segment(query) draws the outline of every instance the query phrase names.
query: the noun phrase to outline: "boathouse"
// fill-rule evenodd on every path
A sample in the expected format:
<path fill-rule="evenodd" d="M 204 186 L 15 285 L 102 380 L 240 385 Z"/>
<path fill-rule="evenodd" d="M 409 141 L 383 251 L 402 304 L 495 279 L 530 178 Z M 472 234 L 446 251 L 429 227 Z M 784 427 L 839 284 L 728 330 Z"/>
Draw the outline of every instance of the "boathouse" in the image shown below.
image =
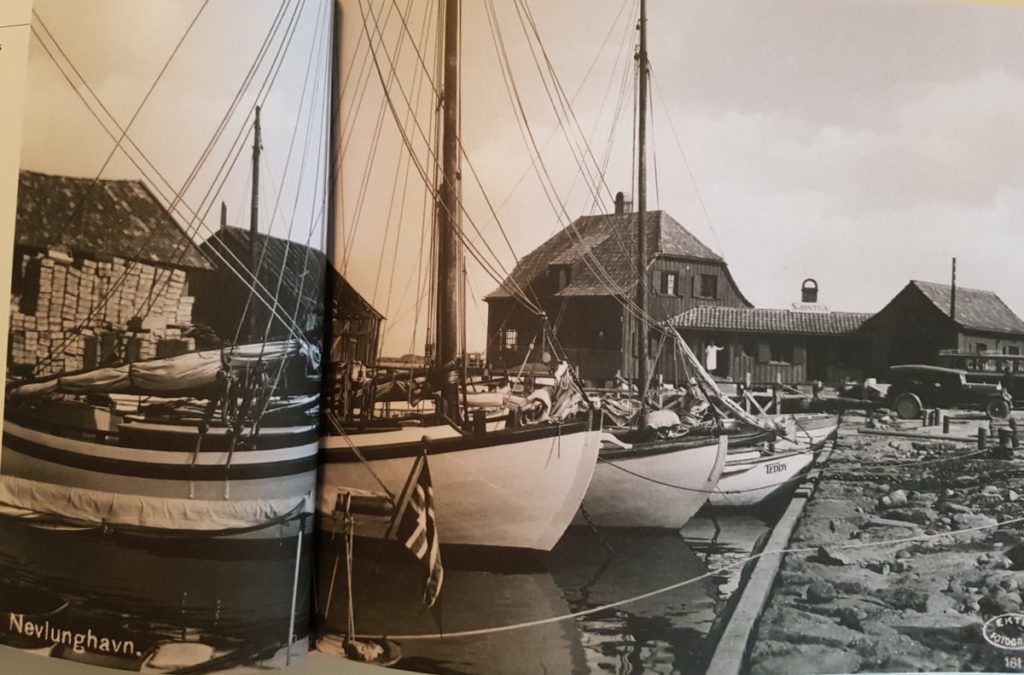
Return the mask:
<path fill-rule="evenodd" d="M 887 305 L 863 324 L 860 332 L 870 341 L 870 363 L 872 374 L 882 378 L 890 365 L 913 363 L 938 364 L 939 350 L 1016 355 L 1024 353 L 1024 323 L 995 292 L 921 281 L 910 281 Z"/>
<path fill-rule="evenodd" d="M 305 244 L 261 233 L 256 236 L 258 287 L 263 300 L 238 301 L 250 296 L 251 275 L 249 269 L 251 235 L 249 229 L 229 226 L 222 219 L 220 229 L 202 244 L 201 249 L 218 262 L 218 270 L 198 278 L 196 292 L 196 317 L 213 328 L 220 338 L 227 341 L 244 340 L 250 329 L 251 313 L 255 312 L 255 322 L 261 338 L 270 322 L 270 339 L 282 339 L 291 336 L 288 326 L 301 332 L 310 339 L 319 341 L 325 333 L 324 318 L 330 313 L 331 327 L 326 333 L 331 341 L 329 353 L 332 363 L 372 363 L 377 355 L 382 315 L 353 288 L 328 261 L 323 251 Z M 276 298 L 277 305 L 272 322 L 270 306 Z M 324 297 L 331 297 L 329 308 L 324 306 Z"/>
<path fill-rule="evenodd" d="M 103 364 L 172 355 L 193 348 L 194 340 L 185 334 L 193 323 L 193 298 L 190 292 L 197 275 L 213 271 L 214 266 L 143 181 L 96 179 L 20 171 L 13 261 L 9 363 L 14 373 L 42 375 L 93 367 Z"/>
<path fill-rule="evenodd" d="M 324 252 L 298 242 L 260 233 L 255 238 L 257 269 L 255 288 L 250 270 L 250 247 L 252 236 L 248 228 L 233 227 L 226 224 L 222 207 L 221 227 L 200 245 L 207 257 L 217 262 L 217 270 L 200 276 L 196 285 L 196 319 L 211 327 L 220 339 L 229 343 L 263 340 L 265 335 L 271 340 L 297 337 L 296 332 L 318 339 L 322 332 L 324 315 L 324 281 L 327 264 Z"/>
<path fill-rule="evenodd" d="M 632 347 L 636 321 L 623 305 L 636 296 L 637 216 L 620 192 L 614 214 L 581 216 L 521 259 L 507 279 L 484 299 L 488 304 L 487 362 L 493 367 L 516 370 L 526 363 L 544 362 L 550 342 L 541 339 L 544 320 L 515 297 L 524 294 L 543 311 L 560 348 L 580 370 L 581 378 L 595 385 L 610 384 L 618 374 L 627 379 L 635 376 L 637 350 Z M 646 212 L 648 267 L 648 313 L 658 322 L 695 308 L 714 307 L 749 308 L 753 306 L 739 290 L 725 261 L 663 210 Z M 670 379 L 674 372 L 660 359 L 655 371 Z M 659 340 L 652 331 L 649 348 L 652 359 L 659 349 Z"/>
<path fill-rule="evenodd" d="M 828 384 L 862 379 L 867 361 L 867 341 L 857 331 L 870 314 L 834 311 L 819 305 L 807 307 L 795 302 L 792 307 L 775 309 L 709 307 L 692 309 L 670 319 L 668 323 L 677 328 L 697 355 L 703 359 L 709 346 L 721 348 L 715 355 L 716 369 L 711 372 L 717 379 L 758 384 L 796 384 L 819 380 Z"/>

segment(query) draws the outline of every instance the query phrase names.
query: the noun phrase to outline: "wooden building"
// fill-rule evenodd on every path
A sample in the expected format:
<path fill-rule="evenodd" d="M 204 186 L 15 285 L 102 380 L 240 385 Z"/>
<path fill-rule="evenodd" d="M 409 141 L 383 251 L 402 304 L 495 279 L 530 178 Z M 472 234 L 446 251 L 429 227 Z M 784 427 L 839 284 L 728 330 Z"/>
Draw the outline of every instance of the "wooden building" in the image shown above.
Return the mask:
<path fill-rule="evenodd" d="M 260 233 L 256 235 L 257 276 L 256 293 L 251 292 L 253 281 L 249 270 L 251 233 L 248 228 L 228 226 L 222 220 L 221 228 L 200 245 L 205 254 L 218 265 L 216 270 L 199 276 L 195 285 L 196 307 L 196 320 L 210 326 L 221 340 L 227 343 L 256 342 L 267 336 L 272 340 L 293 337 L 297 331 L 318 343 L 323 334 L 326 258 L 322 251 L 301 243 Z"/>
<path fill-rule="evenodd" d="M 255 324 L 262 335 L 270 323 L 270 339 L 282 339 L 291 336 L 288 325 L 299 330 L 309 339 L 318 342 L 326 334 L 331 341 L 329 352 L 332 363 L 374 363 L 378 353 L 382 315 L 368 303 L 328 261 L 324 252 L 301 243 L 264 234 L 257 235 L 256 244 L 259 288 L 266 302 L 252 299 L 246 307 L 251 276 L 248 270 L 250 230 L 222 224 L 221 228 L 202 244 L 202 249 L 218 263 L 218 270 L 200 276 L 196 285 L 196 318 L 213 328 L 221 339 L 233 343 L 237 334 L 242 341 L 248 333 L 252 312 L 256 314 Z M 276 299 L 277 307 L 272 320 L 269 305 Z M 324 321 L 330 315 L 331 328 L 325 331 Z M 332 298 L 329 306 L 325 306 L 326 297 Z"/>
<path fill-rule="evenodd" d="M 379 355 L 380 328 L 384 317 L 349 284 L 332 265 L 328 265 L 328 291 L 332 300 L 330 309 L 332 322 L 329 337 L 331 341 L 330 356 L 331 364 L 352 364 L 371 365 L 377 362 Z"/>
<path fill-rule="evenodd" d="M 494 367 L 515 370 L 527 362 L 540 362 L 548 350 L 541 338 L 545 319 L 553 331 L 559 345 L 571 362 L 579 366 L 582 379 L 600 385 L 612 381 L 618 373 L 627 379 L 636 376 L 636 349 L 631 347 L 636 323 L 622 305 L 636 297 L 636 245 L 637 215 L 619 195 L 615 213 L 580 217 L 521 259 L 509 277 L 488 296 L 488 330 L 487 361 Z M 693 309 L 704 307 L 751 307 L 734 282 L 726 262 L 664 211 L 647 212 L 648 288 L 648 312 L 657 322 Z M 514 297 L 524 292 L 547 316 L 539 316 Z M 652 355 L 657 348 L 657 338 L 651 337 Z"/>
<path fill-rule="evenodd" d="M 13 262 L 9 362 L 13 373 L 43 375 L 141 359 L 172 355 L 195 347 L 194 339 L 186 335 L 193 323 L 192 286 L 199 275 L 212 272 L 214 266 L 142 181 L 81 178 L 24 171 L 20 172 Z"/>
<path fill-rule="evenodd" d="M 1011 355 L 1024 353 L 1024 322 L 992 291 L 957 287 L 922 281 L 911 281 L 880 311 L 864 323 L 860 331 L 870 341 L 870 368 L 872 376 L 883 377 L 890 365 L 914 363 L 937 364 L 940 350 L 949 349 L 965 352 L 1007 354 Z"/>
<path fill-rule="evenodd" d="M 692 309 L 670 319 L 668 323 L 677 328 L 697 355 L 703 359 L 710 344 L 722 348 L 716 352 L 717 368 L 712 372 L 715 377 L 723 380 L 764 384 L 779 382 L 787 384 L 805 383 L 819 380 L 830 385 L 863 378 L 867 357 L 867 340 L 857 332 L 871 314 L 830 311 L 820 306 L 795 303 L 790 309 L 763 309 L 711 307 Z"/>

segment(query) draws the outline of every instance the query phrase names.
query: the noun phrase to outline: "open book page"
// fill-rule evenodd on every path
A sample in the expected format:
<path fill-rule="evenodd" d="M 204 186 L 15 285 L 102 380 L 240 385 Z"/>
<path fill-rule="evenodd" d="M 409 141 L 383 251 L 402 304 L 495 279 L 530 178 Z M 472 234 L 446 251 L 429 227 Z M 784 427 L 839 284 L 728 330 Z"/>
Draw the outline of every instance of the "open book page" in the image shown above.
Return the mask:
<path fill-rule="evenodd" d="M 330 398 L 319 495 L 318 648 L 353 660 L 430 673 L 704 672 L 725 673 L 1024 670 L 1022 496 L 1016 407 L 1024 396 L 1024 273 L 1020 272 L 1022 27 L 1020 3 L 784 0 L 778 2 L 341 0 L 341 47 L 335 73 L 341 108 L 333 139 L 340 156 L 334 255 L 347 298 L 332 322 Z"/>
<path fill-rule="evenodd" d="M 330 100 L 331 4 L 319 1 L 134 0 L 36 0 L 20 20 L 31 24 L 17 37 L 0 37 L 4 50 L 27 43 L 23 113 L 18 169 L 5 172 L 3 208 L 15 226 L 3 252 L 11 282 L 2 455 L 0 459 L 0 643 L 68 660 L 145 672 L 215 672 L 290 665 L 308 651 L 327 224 L 327 132 Z"/>

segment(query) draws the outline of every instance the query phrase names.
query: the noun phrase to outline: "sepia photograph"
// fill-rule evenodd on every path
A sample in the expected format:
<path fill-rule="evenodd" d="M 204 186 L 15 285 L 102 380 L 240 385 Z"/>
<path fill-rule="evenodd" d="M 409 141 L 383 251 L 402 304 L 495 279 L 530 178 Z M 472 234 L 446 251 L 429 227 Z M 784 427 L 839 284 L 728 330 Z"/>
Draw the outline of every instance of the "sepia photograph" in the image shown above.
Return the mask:
<path fill-rule="evenodd" d="M 334 77 L 339 107 L 332 143 L 342 158 L 336 189 L 332 260 L 354 293 L 333 322 L 319 493 L 318 649 L 355 660 L 428 673 L 794 673 L 1021 670 L 1024 492 L 1019 461 L 1017 391 L 1024 393 L 1024 277 L 1015 261 L 1021 235 L 1021 9 L 1016 3 L 931 0 L 834 2 L 446 1 L 342 0 Z"/>

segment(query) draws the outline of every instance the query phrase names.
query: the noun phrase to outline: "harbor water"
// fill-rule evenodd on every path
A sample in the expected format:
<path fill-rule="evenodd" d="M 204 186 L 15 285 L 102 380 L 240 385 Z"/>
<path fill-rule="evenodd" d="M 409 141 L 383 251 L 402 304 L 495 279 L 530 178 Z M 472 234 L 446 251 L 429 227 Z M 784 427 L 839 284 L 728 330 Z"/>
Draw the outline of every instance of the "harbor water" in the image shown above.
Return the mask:
<path fill-rule="evenodd" d="M 541 564 L 518 568 L 514 558 L 499 566 L 446 565 L 443 588 L 438 604 L 428 610 L 422 603 L 424 568 L 389 556 L 386 561 L 358 549 L 354 566 L 354 612 L 356 635 L 387 636 L 399 644 L 403 657 L 396 668 L 433 673 L 676 673 L 703 672 L 730 609 L 729 600 L 742 584 L 742 562 L 765 540 L 778 513 L 769 511 L 761 516 L 733 515 L 693 518 L 681 532 L 668 530 L 571 528 Z M 339 561 L 335 583 L 319 589 L 319 606 L 326 614 L 325 631 L 345 632 L 347 610 L 341 537 L 322 542 L 319 565 L 327 576 Z M 673 590 L 649 595 L 652 591 L 676 585 Z"/>
<path fill-rule="evenodd" d="M 186 537 L 150 539 L 124 537 L 98 528 L 54 528 L 4 521 L 4 537 L 0 538 L 0 589 L 0 643 L 81 662 L 138 671 L 159 646 L 176 641 L 206 645 L 220 660 L 218 669 L 255 663 L 275 656 L 288 643 L 293 584 L 295 580 L 297 536 L 263 543 L 214 541 Z M 309 597 L 303 590 L 309 588 L 312 557 L 311 541 L 305 536 L 298 581 L 294 635 L 303 641 L 308 633 Z M 73 640 L 77 636 L 93 636 L 96 641 L 77 650 Z M 43 635 L 24 630 L 25 621 L 43 630 Z M 97 649 L 97 643 L 105 638 L 109 649 Z M 305 651 L 295 644 L 293 654 Z"/>

